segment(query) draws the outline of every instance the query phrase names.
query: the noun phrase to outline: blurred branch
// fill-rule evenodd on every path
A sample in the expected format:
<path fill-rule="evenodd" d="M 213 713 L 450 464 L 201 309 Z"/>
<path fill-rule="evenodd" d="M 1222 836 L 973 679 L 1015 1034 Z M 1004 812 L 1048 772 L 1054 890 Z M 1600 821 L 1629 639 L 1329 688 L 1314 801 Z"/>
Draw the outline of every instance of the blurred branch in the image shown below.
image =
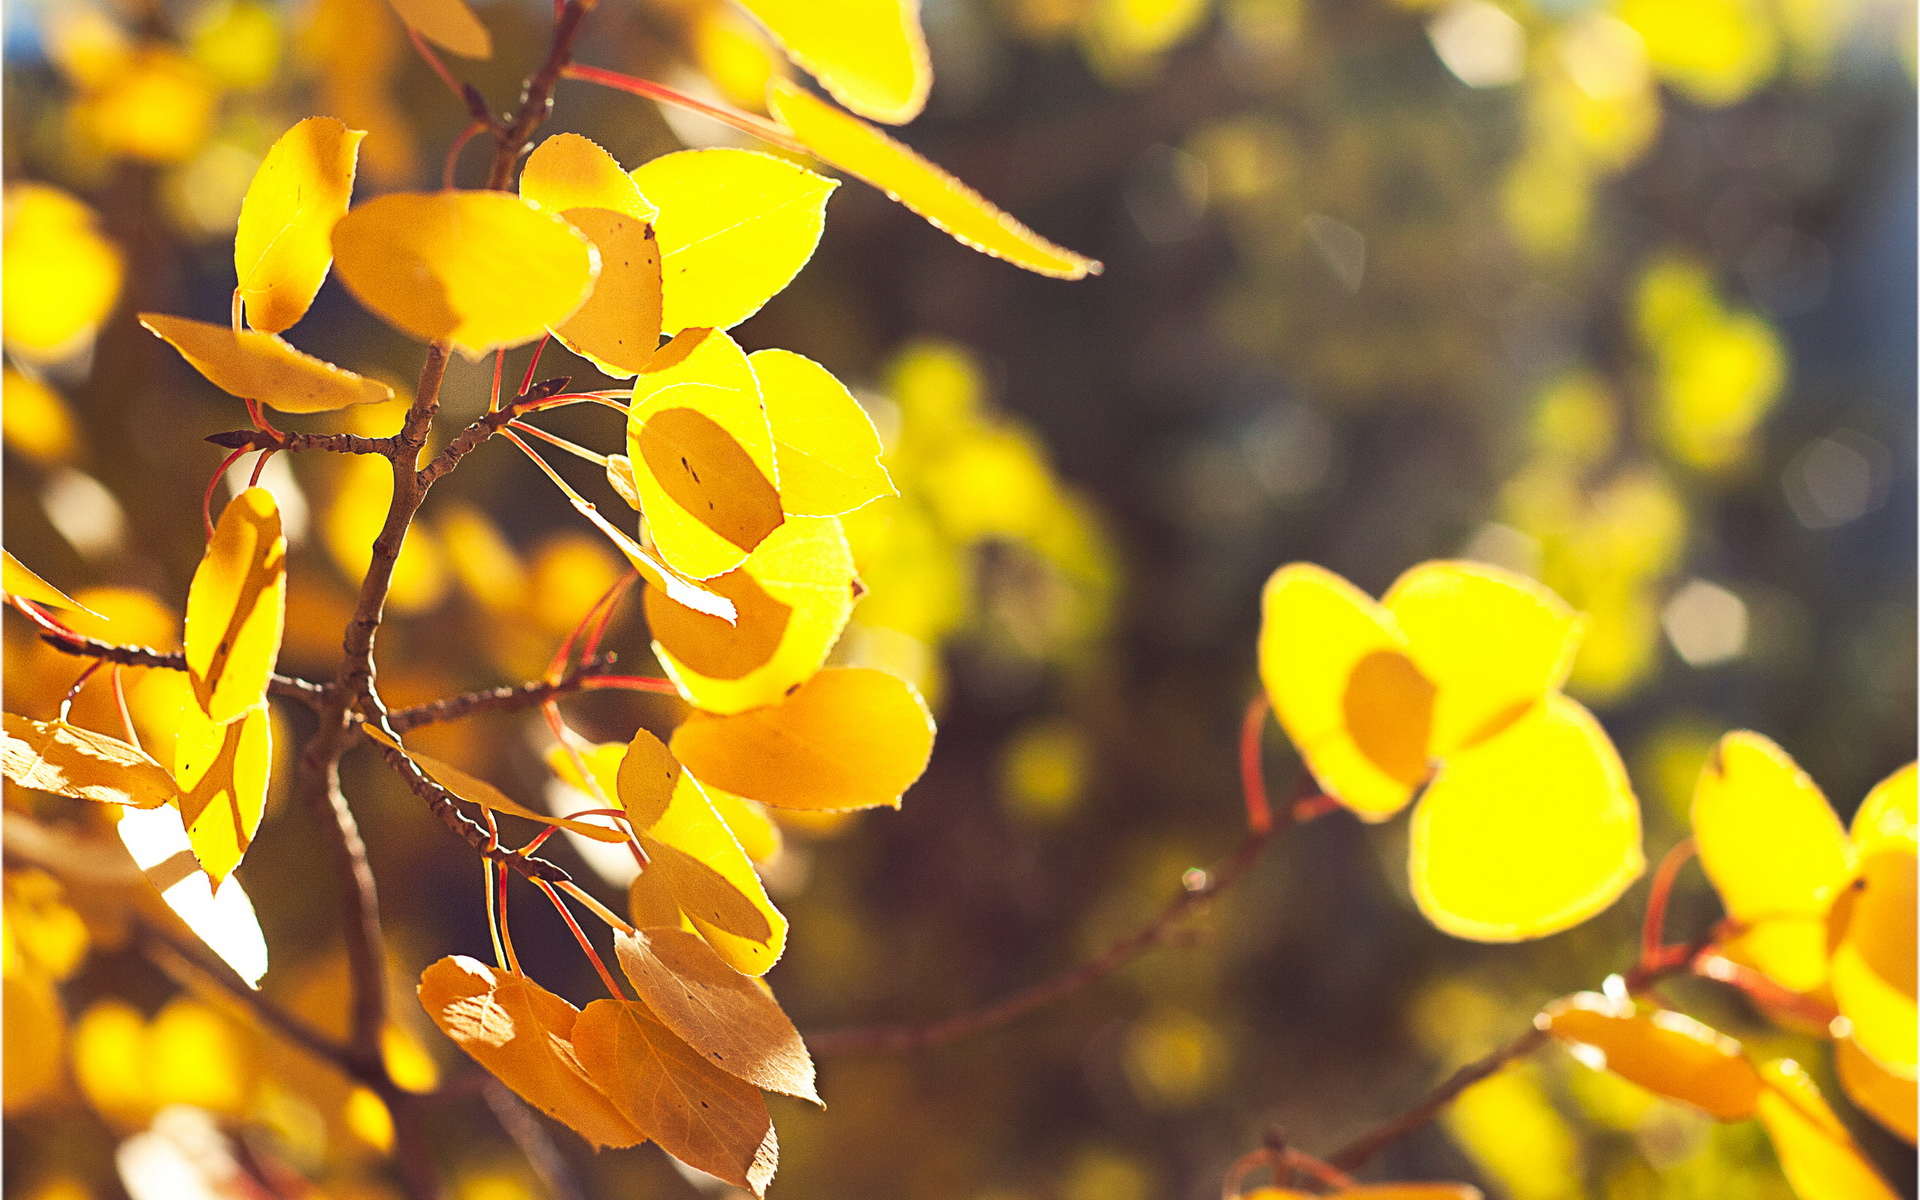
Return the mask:
<path fill-rule="evenodd" d="M 1511 1062 L 1531 1054 L 1545 1044 L 1550 1035 L 1544 1027 L 1536 1026 L 1485 1056 L 1456 1070 L 1421 1102 L 1398 1117 L 1357 1139 L 1325 1161 L 1341 1171 L 1355 1171 L 1388 1146 L 1426 1125 L 1463 1092 L 1475 1084 L 1495 1074 Z"/>
<path fill-rule="evenodd" d="M 526 1104 L 494 1077 L 486 1076 L 480 1088 L 483 1099 L 504 1131 L 525 1157 L 550 1200 L 586 1200 L 585 1194 L 543 1124 L 533 1116 Z"/>

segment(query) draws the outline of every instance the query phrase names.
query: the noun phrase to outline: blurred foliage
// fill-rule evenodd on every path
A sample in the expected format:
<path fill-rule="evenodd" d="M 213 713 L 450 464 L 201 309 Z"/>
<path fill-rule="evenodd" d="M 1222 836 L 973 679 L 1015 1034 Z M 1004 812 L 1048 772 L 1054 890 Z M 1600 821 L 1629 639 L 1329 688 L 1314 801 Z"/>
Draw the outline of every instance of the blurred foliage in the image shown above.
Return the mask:
<path fill-rule="evenodd" d="M 1874 0 L 1449 0 L 927 0 L 938 86 L 908 140 L 1037 227 L 1108 262 L 1107 276 L 1074 291 L 985 262 L 858 187 L 841 189 L 817 260 L 739 336 L 748 347 L 789 345 L 859 383 L 902 493 L 847 520 L 867 592 L 835 661 L 888 666 L 935 695 L 943 726 L 933 768 L 896 817 L 797 817 L 765 876 L 795 925 L 775 982 L 802 1027 L 944 1015 L 1064 967 L 1127 931 L 1234 837 L 1232 730 L 1253 688 L 1258 584 L 1279 561 L 1318 560 L 1375 592 L 1417 560 L 1459 554 L 1533 573 L 1590 618 L 1569 688 L 1604 718 L 1633 770 L 1654 855 L 1684 836 L 1695 776 L 1722 729 L 1744 724 L 1773 736 L 1844 805 L 1914 754 L 1913 8 Z M 415 59 L 383 0 L 46 0 L 6 10 L 5 543 L 134 640 L 169 649 L 202 537 L 193 513 L 234 409 L 131 321 L 138 309 L 224 317 L 239 198 L 273 138 L 314 111 L 366 130 L 362 193 L 430 185 L 466 117 Z M 1588 926 L 1517 950 L 1453 943 L 1420 922 L 1405 886 L 1405 836 L 1336 818 L 1297 833 L 1214 911 L 1199 946 L 1174 946 L 1022 1025 L 916 1059 L 866 1055 L 823 1062 L 827 1114 L 782 1108 L 783 1194 L 1063 1200 L 1204 1196 L 1269 1123 L 1321 1150 L 1402 1109 L 1445 1072 L 1511 1037 L 1544 1002 L 1627 964 L 1643 889 Z M 5 1192 L 44 1200 L 117 1196 L 129 1174 L 163 1170 L 216 1126 L 337 1197 L 372 1197 L 391 1126 L 379 1102 L 152 970 L 113 925 L 41 874 L 7 872 Z M 397 705 L 535 675 L 622 565 L 521 462 L 489 452 L 436 494 L 408 541 L 381 646 L 382 686 Z M 1511 1197 L 1789 1195 L 1757 1125 L 1722 1125 L 1556 1051 L 1493 1078 L 1381 1162 L 1387 1177 L 1472 1177 Z M 373 460 L 317 455 L 268 467 L 292 543 L 286 669 L 329 672 L 384 496 Z M 470 864 L 379 762 L 347 763 L 383 893 L 397 977 L 487 939 Z M 306 817 L 276 792 L 245 878 L 275 954 L 266 992 L 319 1022 L 344 1019 L 331 887 Z M 758 109 L 774 52 L 736 9 L 706 0 L 603 5 L 583 56 Z M 627 163 L 685 144 L 734 144 L 728 130 L 566 84 L 553 126 L 590 134 Z M 436 1111 L 433 1132 L 461 1200 L 543 1194 L 471 1092 Z M 419 731 L 419 748 L 531 794 L 545 777 L 537 719 L 487 717 Z M 311 349 L 403 386 L 420 354 L 328 285 L 300 334 Z M 502 53 L 462 72 L 502 104 L 544 41 L 545 4 L 504 0 L 479 8 Z M 651 1150 L 595 1156 L 555 1137 L 589 1195 L 689 1195 L 700 1189 Z M 48 717 L 81 669 L 7 618 L 6 707 Z M 1747 1044 L 1800 1059 L 1837 1098 L 1826 1048 L 1685 982 L 1672 990 Z M 677 700 L 594 695 L 571 710 L 595 738 L 671 725 Z M 387 1052 L 421 1088 L 465 1066 L 400 996 L 412 1023 Z M 521 939 L 559 991 L 592 989 L 563 931 L 531 913 Z M 1850 1111 L 1847 1123 L 1910 1196 L 1912 1153 Z M 371 406 L 291 428 L 391 433 L 402 409 Z M 1697 878 L 1677 895 L 1671 928 L 1704 930 L 1720 912 Z M 632 670 L 651 665 L 636 603 L 608 635 Z M 450 415 L 478 414 L 487 371 L 454 365 Z M 79 698 L 76 721 L 117 728 L 109 691 Z M 105 818 L 8 790 L 10 801 L 62 822 Z M 587 439 L 596 414 L 567 412 L 552 428 Z M 619 500 L 584 470 L 573 482 L 603 506 Z"/>

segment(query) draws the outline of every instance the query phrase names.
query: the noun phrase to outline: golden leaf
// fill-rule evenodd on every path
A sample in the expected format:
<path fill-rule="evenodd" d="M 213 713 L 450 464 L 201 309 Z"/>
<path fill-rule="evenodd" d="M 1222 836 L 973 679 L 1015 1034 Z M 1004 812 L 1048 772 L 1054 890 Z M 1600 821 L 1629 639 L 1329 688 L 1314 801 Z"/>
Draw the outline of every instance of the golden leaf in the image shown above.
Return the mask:
<path fill-rule="evenodd" d="M 1664 1009 L 1638 1010 L 1631 1001 L 1619 1002 L 1598 993 L 1579 993 L 1555 1002 L 1542 1013 L 1543 1024 L 1556 1038 L 1598 1051 L 1604 1058 L 1605 1069 L 1663 1096 L 1689 1103 L 1726 1122 L 1752 1117 L 1762 1085 L 1760 1075 L 1743 1054 L 1739 1043 L 1684 1015 Z"/>
<path fill-rule="evenodd" d="M 348 210 L 355 177 L 359 144 L 366 135 L 330 117 L 312 117 L 297 123 L 276 141 L 257 170 L 242 202 L 235 238 L 236 277 L 250 328 L 277 334 L 297 323 L 306 313 L 332 265 L 332 227 Z"/>
<path fill-rule="evenodd" d="M 286 542 L 273 493 L 258 486 L 246 489 L 225 507 L 192 581 L 186 603 L 184 649 L 189 675 L 202 710 L 216 723 L 230 722 L 263 701 L 278 656 L 285 619 Z"/>
<path fill-rule="evenodd" d="M 179 794 L 172 776 L 155 760 L 126 742 L 61 722 L 42 722 L 9 713 L 4 715 L 4 740 L 0 742 L 0 761 L 7 779 L 20 786 L 72 798 L 127 805 L 136 808 L 153 808 L 168 803 Z"/>
<path fill-rule="evenodd" d="M 804 0 L 742 0 L 742 4 L 772 35 L 790 57 L 818 79 L 834 98 L 851 110 L 873 119 L 896 125 L 911 121 L 922 109 L 932 82 L 931 66 L 919 16 L 920 0 L 851 0 L 828 10 Z"/>
<path fill-rule="evenodd" d="M 394 9 L 405 23 L 431 42 L 465 58 L 489 59 L 492 51 L 490 32 L 464 0 L 390 0 Z"/>
<path fill-rule="evenodd" d="M 0 592 L 51 607 L 83 613 L 105 620 L 105 618 L 80 604 L 27 568 L 9 552 L 0 549 Z"/>
<path fill-rule="evenodd" d="M 858 509 L 879 498 L 898 494 L 880 458 L 884 450 L 871 418 L 838 379 L 814 361 L 786 350 L 768 349 L 748 355 L 759 386 L 774 442 L 781 508 L 789 515 L 836 516 Z"/>
<path fill-rule="evenodd" d="M 542 825 L 554 825 L 596 840 L 612 843 L 624 843 L 627 839 L 624 832 L 590 821 L 556 816 L 532 809 L 513 800 L 496 787 L 444 762 L 401 746 L 381 730 L 369 724 L 362 724 L 362 731 L 375 742 L 400 751 L 435 782 L 458 798 L 499 813 L 533 821 Z"/>
<path fill-rule="evenodd" d="M 275 334 L 232 328 L 159 313 L 142 313 L 139 318 L 142 325 L 174 347 L 201 374 L 225 392 L 244 399 L 252 399 L 283 412 L 308 413 L 330 411 L 358 404 L 385 402 L 394 398 L 390 387 L 299 351 Z"/>

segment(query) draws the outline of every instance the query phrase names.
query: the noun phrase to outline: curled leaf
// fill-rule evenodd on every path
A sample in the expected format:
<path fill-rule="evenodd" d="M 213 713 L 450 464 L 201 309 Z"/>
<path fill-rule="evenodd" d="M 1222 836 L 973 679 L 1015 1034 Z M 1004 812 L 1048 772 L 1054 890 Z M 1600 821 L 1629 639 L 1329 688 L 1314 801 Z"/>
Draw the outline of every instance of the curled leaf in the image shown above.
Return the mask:
<path fill-rule="evenodd" d="M 273 144 L 257 170 L 241 204 L 234 246 L 236 277 L 250 328 L 277 335 L 296 323 L 306 314 L 332 263 L 332 227 L 348 211 L 356 170 L 359 143 L 366 135 L 330 117 L 312 117 L 297 123 Z"/>
<path fill-rule="evenodd" d="M 4 717 L 4 740 L 0 742 L 0 762 L 6 778 L 19 786 L 68 797 L 146 809 L 166 804 L 179 794 L 172 776 L 155 760 L 126 742 L 63 722 L 43 722 L 8 713 Z"/>
<path fill-rule="evenodd" d="M 192 581 L 186 605 L 184 647 L 189 676 L 202 709 L 216 724 L 232 721 L 264 700 L 283 635 L 285 609 L 286 543 L 273 493 L 258 486 L 246 489 L 225 507 Z"/>
<path fill-rule="evenodd" d="M 273 333 L 241 330 L 159 313 L 142 313 L 139 318 L 142 325 L 174 347 L 203 376 L 230 395 L 257 401 L 285 413 L 309 413 L 330 411 L 358 404 L 383 402 L 393 398 L 391 387 L 301 352 Z"/>
<path fill-rule="evenodd" d="M 1078 279 L 1102 271 L 1101 263 L 1048 241 L 990 203 L 958 179 L 875 128 L 824 103 L 786 80 L 775 78 L 769 85 L 769 108 L 813 154 L 829 164 L 871 184 L 967 246 L 1035 272 L 1063 279 Z"/>

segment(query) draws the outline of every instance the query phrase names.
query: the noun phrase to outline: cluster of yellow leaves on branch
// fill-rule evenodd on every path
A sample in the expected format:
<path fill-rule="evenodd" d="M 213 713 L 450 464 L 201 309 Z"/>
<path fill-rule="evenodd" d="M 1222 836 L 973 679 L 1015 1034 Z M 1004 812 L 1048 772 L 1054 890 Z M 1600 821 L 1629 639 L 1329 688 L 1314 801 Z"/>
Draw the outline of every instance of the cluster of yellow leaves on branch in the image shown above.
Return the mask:
<path fill-rule="evenodd" d="M 1481 941 L 1511 941 L 1562 932 L 1608 908 L 1643 871 L 1639 807 L 1611 739 L 1588 711 L 1561 693 L 1584 621 L 1544 586 L 1501 569 L 1465 562 L 1428 562 L 1405 572 L 1378 603 L 1323 568 L 1301 563 L 1281 567 L 1267 583 L 1260 641 L 1261 675 L 1276 716 L 1324 793 L 1366 821 L 1381 821 L 1413 802 L 1408 875 L 1416 905 L 1442 931 Z M 1911 763 L 1873 789 L 1846 832 L 1818 789 L 1776 745 L 1756 733 L 1727 733 L 1701 775 L 1693 804 L 1694 841 L 1728 916 L 1702 946 L 1658 946 L 1669 876 L 1659 883 L 1642 971 L 1686 969 L 1736 986 L 1789 1028 L 1832 1036 L 1838 1078 L 1857 1107 L 1911 1144 L 1916 1132 L 1916 769 Z M 1787 1179 L 1803 1200 L 1892 1196 L 1805 1070 L 1789 1058 L 1752 1062 L 1736 1041 L 1612 978 L 1602 992 L 1574 994 L 1546 1008 L 1536 1024 L 1592 1065 L 1728 1122 L 1757 1118 L 1767 1131 Z"/>
<path fill-rule="evenodd" d="M 861 590 L 841 518 L 895 492 L 874 423 L 848 390 L 818 363 L 783 349 L 746 354 L 727 332 L 785 287 L 813 253 L 835 182 L 790 159 L 732 149 L 670 153 L 628 170 L 587 138 L 561 133 L 537 144 L 519 172 L 518 189 L 388 194 L 351 204 L 363 134 L 325 116 L 290 128 L 265 156 L 240 206 L 230 324 L 148 312 L 139 319 L 214 385 L 246 402 L 260 434 L 276 436 L 259 407 L 309 415 L 391 400 L 389 386 L 298 350 L 282 336 L 304 318 L 329 274 L 397 330 L 473 357 L 550 337 L 626 387 L 520 398 L 502 433 L 536 461 L 647 583 L 644 602 L 655 654 L 690 711 L 666 743 L 642 728 L 626 743 L 588 744 L 548 704 L 555 775 L 592 798 L 591 810 L 550 817 L 453 765 L 408 750 L 370 715 L 362 730 L 456 799 L 630 850 L 637 864 L 624 918 L 570 883 L 565 890 L 610 927 L 625 990 L 580 935 L 610 994 L 579 1009 L 521 972 L 500 890 L 488 889 L 496 964 L 453 956 L 428 967 L 418 991 L 429 1018 L 519 1095 L 601 1147 L 657 1142 L 681 1161 L 760 1194 L 774 1173 L 778 1152 L 762 1089 L 815 1099 L 811 1058 L 760 977 L 781 957 L 788 928 L 753 868 L 778 843 L 764 808 L 832 812 L 897 805 L 930 757 L 934 722 L 915 688 L 884 670 L 825 666 Z M 261 820 L 272 753 L 266 696 L 280 652 L 286 606 L 286 543 L 272 492 L 250 486 L 223 511 L 186 602 L 184 672 L 166 673 L 190 715 L 149 755 L 130 721 L 126 741 L 68 722 L 7 716 L 6 776 L 17 785 L 72 798 L 176 810 L 211 893 L 241 860 Z M 1043 273 L 1078 278 L 1099 265 L 1047 243 L 878 131 L 778 77 L 769 81 L 764 135 L 874 182 L 966 243 Z M 855 112 L 898 123 L 918 111 L 930 81 L 914 5 L 882 2 L 835 15 L 768 1 L 747 6 L 794 58 Z M 596 463 L 639 517 L 637 528 L 609 520 L 542 462 L 522 436 L 540 437 Z M 396 0 L 395 9 L 422 37 L 470 58 L 491 53 L 487 31 L 458 0 Z M 605 455 L 547 435 L 528 420 L 543 407 L 590 402 L 624 414 L 624 445 Z M 7 593 L 53 637 L 79 641 L 40 606 L 78 607 L 9 557 Z"/>

